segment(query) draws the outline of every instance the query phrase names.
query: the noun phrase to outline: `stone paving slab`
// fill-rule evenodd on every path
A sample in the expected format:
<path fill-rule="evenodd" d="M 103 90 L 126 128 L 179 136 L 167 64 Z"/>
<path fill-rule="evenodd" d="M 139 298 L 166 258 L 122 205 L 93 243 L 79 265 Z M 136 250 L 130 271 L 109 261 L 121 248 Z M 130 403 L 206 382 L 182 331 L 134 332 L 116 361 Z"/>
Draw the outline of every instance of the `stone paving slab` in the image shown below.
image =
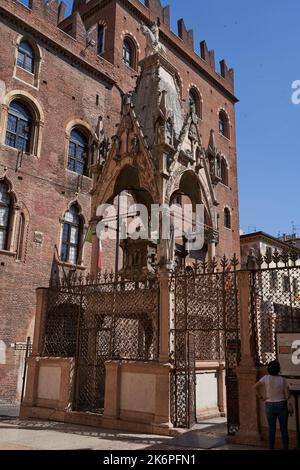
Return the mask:
<path fill-rule="evenodd" d="M 227 443 L 224 437 L 218 437 L 210 436 L 206 435 L 200 431 L 193 430 L 187 432 L 184 434 L 173 439 L 172 445 L 185 448 L 199 448 L 208 450 L 223 446 Z"/>
<path fill-rule="evenodd" d="M 106 430 L 99 430 L 90 427 L 40 421 L 22 420 L 0 420 L 0 449 L 3 449 L 9 445 L 19 447 L 24 446 L 36 450 L 88 450 L 92 449 L 115 450 L 139 450 L 148 448 L 154 445 L 162 444 L 167 440 L 172 440 L 172 438 L 130 433 L 124 433 L 116 431 Z"/>
<path fill-rule="evenodd" d="M 183 433 L 175 438 L 163 436 L 157 436 L 101 429 L 85 426 L 37 420 L 0 419 L 0 450 L 122 450 L 130 450 L 134 451 L 146 449 L 149 450 L 167 450 L 171 451 L 190 450 L 255 450 L 256 448 L 244 446 L 240 446 L 227 444 L 224 438 L 213 434 L 208 425 L 203 427 L 203 432 L 197 429 Z"/>

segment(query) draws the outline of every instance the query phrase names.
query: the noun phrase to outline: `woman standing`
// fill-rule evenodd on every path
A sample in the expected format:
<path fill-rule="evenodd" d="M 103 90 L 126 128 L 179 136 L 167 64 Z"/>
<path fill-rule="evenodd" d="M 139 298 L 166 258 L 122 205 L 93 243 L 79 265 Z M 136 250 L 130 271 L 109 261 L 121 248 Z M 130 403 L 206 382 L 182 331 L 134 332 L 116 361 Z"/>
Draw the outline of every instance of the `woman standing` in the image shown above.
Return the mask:
<path fill-rule="evenodd" d="M 287 451 L 289 446 L 288 423 L 288 416 L 293 414 L 293 408 L 290 399 L 290 394 L 286 379 L 280 376 L 280 363 L 277 361 L 272 361 L 268 366 L 268 375 L 264 376 L 255 386 L 256 393 L 259 398 L 265 400 L 266 406 L 266 412 L 269 428 L 269 446 L 270 450 L 274 450 L 276 431 L 277 417 L 279 421 L 282 438 L 283 449 Z"/>

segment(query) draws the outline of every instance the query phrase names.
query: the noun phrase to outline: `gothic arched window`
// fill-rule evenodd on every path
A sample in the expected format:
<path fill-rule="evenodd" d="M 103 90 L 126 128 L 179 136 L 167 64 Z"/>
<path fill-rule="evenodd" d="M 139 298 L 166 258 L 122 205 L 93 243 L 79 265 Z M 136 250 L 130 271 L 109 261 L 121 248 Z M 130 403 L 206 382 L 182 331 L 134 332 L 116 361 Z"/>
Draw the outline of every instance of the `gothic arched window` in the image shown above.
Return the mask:
<path fill-rule="evenodd" d="M 135 47 L 133 43 L 129 38 L 125 38 L 123 44 L 123 63 L 132 68 L 135 68 Z"/>
<path fill-rule="evenodd" d="M 6 134 L 6 145 L 26 152 L 30 152 L 32 131 L 32 117 L 30 112 L 26 105 L 24 105 L 20 100 L 15 100 L 10 103 L 8 114 L 8 118 Z"/>
<path fill-rule="evenodd" d="M 12 201 L 9 193 L 9 189 L 8 185 L 4 181 L 0 181 L 0 250 L 8 250 L 8 237 L 10 221 L 11 205 Z"/>
<path fill-rule="evenodd" d="M 221 181 L 224 185 L 228 186 L 228 171 L 227 164 L 225 158 L 222 158 L 221 161 Z"/>
<path fill-rule="evenodd" d="M 35 55 L 33 47 L 30 44 L 27 40 L 22 40 L 19 45 L 18 48 L 17 66 L 22 68 L 27 71 L 31 73 L 34 73 L 35 61 Z"/>
<path fill-rule="evenodd" d="M 102 55 L 104 53 L 105 39 L 105 28 L 104 26 L 99 24 L 98 26 L 97 37 L 97 53 L 98 55 Z"/>
<path fill-rule="evenodd" d="M 225 208 L 224 211 L 224 224 L 225 228 L 231 229 L 231 214 L 229 208 Z"/>
<path fill-rule="evenodd" d="M 69 143 L 68 169 L 77 173 L 80 175 L 84 175 L 87 176 L 88 168 L 88 141 L 84 134 L 75 128 L 71 131 Z"/>
<path fill-rule="evenodd" d="M 195 114 L 200 118 L 202 117 L 201 114 L 201 101 L 198 92 L 194 89 L 192 88 L 189 93 L 189 109 L 190 113 Z"/>
<path fill-rule="evenodd" d="M 79 210 L 76 204 L 73 204 L 70 208 L 66 213 L 65 212 L 62 230 L 61 255 L 61 261 L 70 263 L 74 265 L 78 264 L 79 260 L 80 251 L 81 231 L 81 223 L 79 214 Z"/>
<path fill-rule="evenodd" d="M 219 130 L 220 134 L 221 134 L 229 139 L 230 138 L 229 127 L 229 121 L 227 115 L 224 111 L 220 111 L 219 116 Z"/>

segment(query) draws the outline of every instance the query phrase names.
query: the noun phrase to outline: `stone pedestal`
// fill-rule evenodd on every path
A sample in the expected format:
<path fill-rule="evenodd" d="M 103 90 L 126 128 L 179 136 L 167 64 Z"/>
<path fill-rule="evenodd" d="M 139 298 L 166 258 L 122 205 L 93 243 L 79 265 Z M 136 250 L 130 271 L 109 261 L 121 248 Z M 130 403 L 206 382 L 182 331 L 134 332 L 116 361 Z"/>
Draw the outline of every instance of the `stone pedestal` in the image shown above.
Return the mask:
<path fill-rule="evenodd" d="M 106 363 L 106 377 L 104 418 L 115 420 L 148 424 L 154 426 L 163 426 L 171 427 L 170 418 L 170 364 L 151 363 L 110 361 Z"/>
<path fill-rule="evenodd" d="M 259 428 L 259 412 L 256 394 L 253 387 L 257 381 L 257 370 L 253 365 L 245 363 L 240 365 L 237 369 L 237 373 L 239 388 L 239 408 L 240 428 L 238 433 L 234 440 L 239 443 L 253 445 L 260 445 L 261 439 Z"/>
<path fill-rule="evenodd" d="M 259 409 L 256 394 L 254 387 L 258 379 L 258 370 L 255 366 L 254 360 L 252 355 L 251 342 L 251 335 L 249 319 L 249 303 L 250 295 L 249 272 L 239 272 L 238 277 L 240 309 L 241 350 L 241 362 L 237 370 L 239 397 L 239 409 L 240 429 L 238 434 L 230 440 L 239 443 L 249 445 L 255 445 L 259 446 L 261 441 L 259 418 Z"/>
<path fill-rule="evenodd" d="M 170 364 L 131 362 L 108 361 L 106 365 L 105 399 L 104 418 L 148 424 L 156 426 L 166 426 L 171 427 L 170 418 Z"/>

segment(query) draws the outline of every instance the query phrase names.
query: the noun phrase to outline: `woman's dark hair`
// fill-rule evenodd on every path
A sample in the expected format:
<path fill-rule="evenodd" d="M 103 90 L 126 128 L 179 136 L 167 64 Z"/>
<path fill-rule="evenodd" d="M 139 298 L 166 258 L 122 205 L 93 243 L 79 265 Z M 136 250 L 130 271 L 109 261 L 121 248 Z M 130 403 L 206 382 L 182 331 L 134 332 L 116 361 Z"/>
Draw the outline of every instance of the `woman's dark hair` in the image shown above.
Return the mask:
<path fill-rule="evenodd" d="M 277 360 L 270 362 L 268 366 L 268 373 L 272 376 L 277 376 L 279 374 L 281 369 L 280 364 Z"/>

